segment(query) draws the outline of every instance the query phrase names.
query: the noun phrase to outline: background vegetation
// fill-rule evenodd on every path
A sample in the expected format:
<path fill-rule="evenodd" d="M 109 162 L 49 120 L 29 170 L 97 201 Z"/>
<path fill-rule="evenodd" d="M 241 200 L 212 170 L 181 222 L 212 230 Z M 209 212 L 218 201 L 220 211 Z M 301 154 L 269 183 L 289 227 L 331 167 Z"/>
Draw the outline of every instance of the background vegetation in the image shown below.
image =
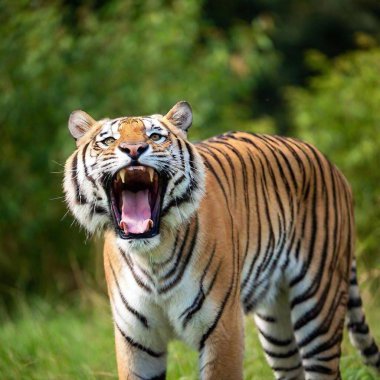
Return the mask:
<path fill-rule="evenodd" d="M 196 116 L 190 137 L 197 140 L 228 130 L 237 129 L 297 136 L 315 144 L 343 170 L 355 190 L 358 231 L 358 253 L 362 285 L 372 316 L 379 315 L 380 263 L 379 247 L 380 235 L 380 46 L 380 3 L 376 0 L 289 0 L 244 0 L 225 2 L 214 0 L 164 0 L 22 1 L 2 0 L 0 4 L 0 122 L 2 155 L 0 162 L 0 301 L 0 341 L 10 343 L 18 330 L 27 338 L 0 351 L 0 374 L 8 373 L 7 378 L 33 378 L 28 369 L 42 366 L 41 377 L 51 378 L 63 374 L 61 378 L 114 376 L 114 366 L 106 355 L 97 363 L 108 363 L 106 373 L 91 359 L 112 351 L 112 337 L 108 309 L 102 295 L 104 291 L 100 240 L 88 239 L 72 222 L 61 197 L 62 165 L 74 146 L 66 127 L 68 116 L 73 109 L 84 109 L 96 118 L 133 114 L 165 113 L 177 100 L 186 99 L 192 104 Z M 81 359 L 80 372 L 70 374 L 65 368 L 74 356 Z M 99 333 L 91 348 L 99 351 L 75 352 L 85 346 L 95 330 Z M 247 352 L 258 349 L 252 336 Z M 60 359 L 60 346 L 71 354 Z M 349 367 L 355 360 L 342 361 Z M 40 346 L 41 340 L 49 342 L 44 348 Z M 45 349 L 53 353 L 46 360 Z M 5 368 L 13 368 L 16 372 L 5 372 Z M 186 369 L 175 374 L 189 373 Z"/>

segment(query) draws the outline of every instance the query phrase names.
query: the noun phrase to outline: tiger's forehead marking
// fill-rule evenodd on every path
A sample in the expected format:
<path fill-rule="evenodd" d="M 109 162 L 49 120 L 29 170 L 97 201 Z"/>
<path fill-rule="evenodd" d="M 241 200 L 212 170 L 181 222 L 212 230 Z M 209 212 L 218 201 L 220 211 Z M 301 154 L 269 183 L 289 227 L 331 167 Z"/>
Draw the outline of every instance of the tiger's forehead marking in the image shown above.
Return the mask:
<path fill-rule="evenodd" d="M 139 141 L 143 140 L 152 133 L 157 132 L 163 135 L 169 135 L 170 129 L 165 124 L 163 125 L 160 120 L 155 117 L 149 116 L 142 117 L 124 117 L 108 120 L 104 124 L 98 137 L 98 139 L 103 139 L 109 136 L 112 136 L 117 139 L 121 138 L 126 140 Z"/>
<path fill-rule="evenodd" d="M 120 137 L 124 140 L 132 142 L 143 141 L 146 137 L 146 129 L 143 120 L 139 118 L 127 118 L 120 121 L 119 129 Z"/>

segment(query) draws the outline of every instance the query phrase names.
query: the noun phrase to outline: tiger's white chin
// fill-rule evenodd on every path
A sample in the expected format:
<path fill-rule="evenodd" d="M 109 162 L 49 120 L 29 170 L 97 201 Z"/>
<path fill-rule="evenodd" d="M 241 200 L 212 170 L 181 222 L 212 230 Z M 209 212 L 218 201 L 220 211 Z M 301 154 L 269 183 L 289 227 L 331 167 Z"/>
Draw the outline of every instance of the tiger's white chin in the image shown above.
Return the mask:
<path fill-rule="evenodd" d="M 123 239 L 116 235 L 116 242 L 118 247 L 123 251 L 133 255 L 143 255 L 147 254 L 153 250 L 160 246 L 161 240 L 161 234 L 157 234 L 156 236 L 150 238 L 142 239 Z"/>

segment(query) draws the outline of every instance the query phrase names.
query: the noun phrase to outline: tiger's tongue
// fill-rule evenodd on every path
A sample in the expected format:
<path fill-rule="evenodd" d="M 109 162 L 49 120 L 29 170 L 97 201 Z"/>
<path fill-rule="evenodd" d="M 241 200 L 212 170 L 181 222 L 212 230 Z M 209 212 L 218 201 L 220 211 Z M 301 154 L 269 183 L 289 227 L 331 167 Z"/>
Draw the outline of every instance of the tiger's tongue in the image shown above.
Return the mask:
<path fill-rule="evenodd" d="M 149 230 L 153 225 L 151 210 L 149 203 L 149 190 L 143 190 L 135 192 L 124 190 L 122 193 L 122 211 L 121 220 L 119 225 L 121 229 L 123 229 L 125 234 L 132 233 L 136 234 L 140 234 L 145 232 Z"/>

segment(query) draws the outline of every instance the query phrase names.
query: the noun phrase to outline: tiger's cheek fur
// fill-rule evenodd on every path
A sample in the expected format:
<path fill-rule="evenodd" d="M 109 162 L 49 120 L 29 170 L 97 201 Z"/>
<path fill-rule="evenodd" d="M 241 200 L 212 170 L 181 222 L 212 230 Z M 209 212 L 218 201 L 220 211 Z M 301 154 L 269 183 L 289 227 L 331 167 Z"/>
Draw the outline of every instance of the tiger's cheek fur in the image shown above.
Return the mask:
<path fill-rule="evenodd" d="M 100 176 L 94 174 L 90 168 L 95 162 L 95 158 L 91 157 L 89 143 L 84 146 L 79 148 L 67 161 L 65 167 L 65 174 L 63 186 L 64 188 L 66 203 L 78 222 L 90 233 L 94 233 L 96 230 L 101 228 L 109 222 L 108 205 L 107 196 L 99 180 Z"/>

